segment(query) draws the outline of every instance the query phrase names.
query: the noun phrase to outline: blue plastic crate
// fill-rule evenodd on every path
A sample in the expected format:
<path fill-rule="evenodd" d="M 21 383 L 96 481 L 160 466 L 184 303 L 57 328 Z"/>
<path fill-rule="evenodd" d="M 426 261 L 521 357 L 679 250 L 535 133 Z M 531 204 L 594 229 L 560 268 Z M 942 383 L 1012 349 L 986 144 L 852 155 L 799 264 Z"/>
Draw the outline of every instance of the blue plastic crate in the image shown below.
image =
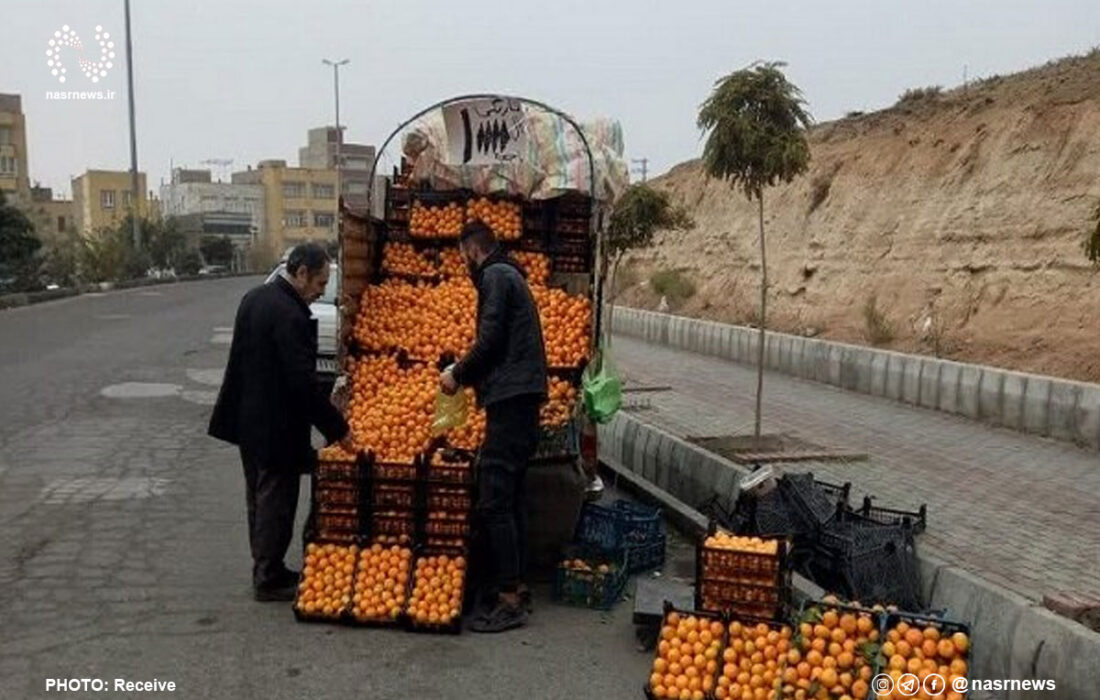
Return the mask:
<path fill-rule="evenodd" d="M 628 568 L 625 554 L 621 551 L 617 553 L 597 551 L 584 546 L 572 546 L 566 549 L 566 557 L 556 570 L 553 591 L 553 600 L 566 604 L 602 610 L 610 610 L 621 597 L 628 578 Z M 580 560 L 586 564 L 584 569 L 569 568 L 568 562 Z M 600 571 L 601 566 L 606 567 L 606 571 Z"/>
<path fill-rule="evenodd" d="M 609 507 L 589 503 L 584 506 L 578 526 L 577 537 L 578 542 L 594 546 L 610 551 L 654 543 L 663 538 L 661 515 L 661 510 L 620 499 L 615 502 Z"/>
<path fill-rule="evenodd" d="M 629 574 L 634 574 L 661 567 L 665 561 L 666 547 L 666 538 L 662 533 L 656 541 L 644 544 L 628 546 L 625 551 Z"/>

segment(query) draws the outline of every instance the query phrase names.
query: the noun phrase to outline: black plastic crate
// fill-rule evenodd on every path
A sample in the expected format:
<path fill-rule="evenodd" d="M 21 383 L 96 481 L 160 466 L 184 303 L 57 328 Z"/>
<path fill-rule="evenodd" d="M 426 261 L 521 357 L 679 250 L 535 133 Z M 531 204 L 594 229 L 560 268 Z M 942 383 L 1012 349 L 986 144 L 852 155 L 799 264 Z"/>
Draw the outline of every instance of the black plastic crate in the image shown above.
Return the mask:
<path fill-rule="evenodd" d="M 927 522 L 927 504 L 921 504 L 917 511 L 908 511 L 877 506 L 873 506 L 871 496 L 865 496 L 861 507 L 858 512 L 863 517 L 882 524 L 891 525 L 908 525 L 916 535 L 922 533 L 926 530 Z"/>
<path fill-rule="evenodd" d="M 845 540 L 848 549 L 819 545 L 807 564 L 807 573 L 811 579 L 827 589 L 837 590 L 850 599 L 869 604 L 895 605 L 910 609 L 921 609 L 921 592 L 920 571 L 913 541 L 907 537 L 896 537 L 863 544 L 857 550 L 850 548 L 851 540 Z"/>
<path fill-rule="evenodd" d="M 758 583 L 762 585 L 780 585 L 789 574 L 787 563 L 787 556 L 791 543 L 787 539 L 773 538 L 759 538 L 773 540 L 777 546 L 774 554 L 713 547 L 706 544 L 708 538 L 715 536 L 719 532 L 716 524 L 711 522 L 706 533 L 696 541 L 696 580 L 708 580 L 750 583 Z"/>
<path fill-rule="evenodd" d="M 463 610 L 463 605 L 468 585 L 468 550 L 463 548 L 422 546 L 416 549 L 412 569 L 414 573 L 410 576 L 409 599 L 409 609 L 405 620 L 407 628 L 411 631 L 436 634 L 460 634 L 462 630 Z M 417 562 L 425 557 L 445 555 L 450 558 L 461 558 L 463 562 L 462 588 L 458 591 L 458 615 L 448 623 L 435 623 L 418 621 L 415 616 L 415 612 L 411 609 L 413 595 L 416 585 Z"/>
<path fill-rule="evenodd" d="M 658 635 L 670 624 L 670 616 L 674 614 L 682 618 L 692 617 L 707 621 L 713 627 L 715 622 L 721 626 L 721 632 L 717 640 L 718 667 L 714 673 L 710 675 L 711 685 L 711 692 L 704 692 L 706 697 L 713 697 L 713 689 L 717 682 L 718 674 L 722 667 L 721 658 L 722 652 L 728 645 L 729 641 L 727 617 L 722 614 L 704 611 L 690 611 L 678 609 L 666 600 L 664 609 L 658 629 Z M 643 684 L 643 692 L 646 698 L 656 700 L 650 680 Z M 657 656 L 652 660 L 655 661 L 662 656 L 658 646 Z"/>
<path fill-rule="evenodd" d="M 577 541 L 609 551 L 621 550 L 625 547 L 655 542 L 663 535 L 660 509 L 650 507 L 620 499 L 608 507 L 592 503 L 585 504 L 577 528 Z"/>
<path fill-rule="evenodd" d="M 801 532 L 811 533 L 824 527 L 834 520 L 839 505 L 826 489 L 817 484 L 810 473 L 803 474 L 786 474 L 779 482 L 779 488 L 786 500 L 792 517 Z"/>
<path fill-rule="evenodd" d="M 450 482 L 440 483 L 433 483 L 429 482 L 426 487 L 426 506 L 428 510 L 469 512 L 473 507 L 473 489 L 471 485 Z"/>
<path fill-rule="evenodd" d="M 565 555 L 556 570 L 553 591 L 553 599 L 566 604 L 603 610 L 610 610 L 621 596 L 628 578 L 628 566 L 625 551 L 605 551 L 591 546 L 571 545 L 565 549 Z M 577 562 L 583 562 L 584 566 L 571 566 Z"/>
<path fill-rule="evenodd" d="M 911 627 L 922 630 L 927 627 L 934 627 L 938 632 L 939 639 L 950 638 L 956 633 L 960 633 L 966 636 L 966 651 L 962 654 L 957 656 L 965 661 L 967 666 L 967 671 L 965 675 L 969 680 L 972 669 L 972 661 L 974 657 L 972 636 L 970 626 L 960 621 L 947 618 L 943 616 L 927 614 L 919 614 L 896 611 L 887 614 L 883 628 L 883 641 L 889 641 L 890 632 L 902 621 Z M 949 691 L 952 678 L 945 678 Z M 968 689 L 966 697 L 971 695 Z M 937 659 L 942 658 L 937 655 Z"/>
<path fill-rule="evenodd" d="M 857 658 L 853 666 L 853 675 L 861 668 L 866 666 L 872 679 L 879 674 L 883 666 L 883 661 L 880 654 L 881 637 L 886 616 L 884 611 L 834 601 L 818 600 L 808 600 L 803 602 L 797 613 L 792 615 L 792 620 L 795 624 L 796 630 L 802 623 L 814 626 L 823 622 L 825 613 L 833 611 L 841 620 L 846 613 L 856 616 L 857 627 L 856 650 Z M 869 628 L 865 631 L 858 626 L 861 618 L 869 621 Z M 801 646 L 803 641 L 800 631 L 795 637 L 795 644 Z M 867 697 L 875 697 L 872 689 Z M 867 640 L 862 644 L 858 643 L 861 638 Z M 804 646 L 801 651 L 807 652 Z"/>

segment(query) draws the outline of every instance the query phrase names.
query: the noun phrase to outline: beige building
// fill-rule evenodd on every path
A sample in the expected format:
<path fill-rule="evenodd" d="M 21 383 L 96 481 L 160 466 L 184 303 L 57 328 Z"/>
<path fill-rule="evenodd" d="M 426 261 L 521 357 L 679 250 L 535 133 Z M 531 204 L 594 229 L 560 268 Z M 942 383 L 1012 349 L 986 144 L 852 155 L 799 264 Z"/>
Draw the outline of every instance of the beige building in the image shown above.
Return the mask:
<path fill-rule="evenodd" d="M 89 170 L 72 180 L 73 204 L 77 230 L 83 235 L 88 236 L 102 229 L 117 226 L 131 210 L 131 176 L 129 171 Z M 146 188 L 146 175 L 138 172 L 139 198 L 136 207 L 138 216 L 144 217 L 157 214 L 155 207 L 151 208 Z"/>
<path fill-rule="evenodd" d="M 272 262 L 277 259 L 290 247 L 305 241 L 329 242 L 337 239 L 337 218 L 336 175 L 335 170 L 319 168 L 288 167 L 285 160 L 263 160 L 257 167 L 232 174 L 232 183 L 238 185 L 263 185 L 264 221 L 262 229 L 264 234 L 258 245 L 266 248 Z"/>
<path fill-rule="evenodd" d="M 27 215 L 35 225 L 36 232 L 43 241 L 57 234 L 63 234 L 71 227 L 76 228 L 74 200 L 54 198 L 52 188 L 37 186 L 31 188 L 30 204 L 27 208 Z"/>
<path fill-rule="evenodd" d="M 0 188 L 9 202 L 25 205 L 30 201 L 25 117 L 22 112 L 20 94 L 0 94 Z"/>
<path fill-rule="evenodd" d="M 341 189 L 346 202 L 353 208 L 363 208 L 366 204 L 370 180 L 370 172 L 375 160 L 375 148 L 369 145 L 345 142 L 340 144 L 341 176 Z M 334 169 L 337 161 L 337 131 L 335 127 L 318 127 L 308 131 L 307 145 L 299 149 L 299 166 L 306 168 L 323 168 Z"/>

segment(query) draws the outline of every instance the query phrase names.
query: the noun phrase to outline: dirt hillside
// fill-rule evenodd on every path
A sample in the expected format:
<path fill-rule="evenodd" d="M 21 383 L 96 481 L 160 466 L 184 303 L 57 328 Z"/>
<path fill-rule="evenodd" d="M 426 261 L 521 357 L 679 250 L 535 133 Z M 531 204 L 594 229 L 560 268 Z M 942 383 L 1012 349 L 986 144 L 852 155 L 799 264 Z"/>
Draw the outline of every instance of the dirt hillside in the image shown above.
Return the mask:
<path fill-rule="evenodd" d="M 1089 263 L 1081 249 L 1086 229 L 1095 225 L 1100 196 L 1100 51 L 1089 56 L 1065 59 L 1040 68 L 946 92 L 904 100 L 888 110 L 815 126 L 810 135 L 813 159 L 810 172 L 792 184 L 765 192 L 765 205 L 770 277 L 769 328 L 867 344 L 873 334 L 881 346 L 1083 380 L 1100 382 L 1100 271 Z M 680 165 L 652 183 L 670 193 L 695 217 L 695 230 L 660 236 L 656 247 L 630 256 L 618 301 L 651 310 L 659 305 L 650 280 L 655 272 L 677 270 L 695 285 L 696 293 L 684 301 L 670 300 L 674 312 L 739 323 L 753 322 L 758 295 L 759 271 L 755 205 L 721 182 L 707 181 L 697 160 Z M 882 321 L 868 324 L 864 308 L 873 296 Z"/>

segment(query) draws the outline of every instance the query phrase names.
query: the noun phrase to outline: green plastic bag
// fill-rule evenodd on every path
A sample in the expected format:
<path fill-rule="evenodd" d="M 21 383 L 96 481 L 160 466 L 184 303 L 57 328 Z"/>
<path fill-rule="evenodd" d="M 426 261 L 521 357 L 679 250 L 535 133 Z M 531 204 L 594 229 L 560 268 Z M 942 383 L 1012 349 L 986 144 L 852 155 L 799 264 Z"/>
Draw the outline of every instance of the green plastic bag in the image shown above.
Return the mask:
<path fill-rule="evenodd" d="M 608 355 L 602 350 L 598 352 L 582 373 L 583 402 L 586 413 L 590 419 L 599 424 L 607 423 L 620 409 L 622 398 L 622 384 Z"/>
<path fill-rule="evenodd" d="M 435 401 L 435 411 L 430 433 L 432 437 L 437 437 L 452 429 L 463 426 L 467 419 L 467 402 L 465 392 L 461 388 L 454 394 L 449 396 L 438 390 Z"/>

